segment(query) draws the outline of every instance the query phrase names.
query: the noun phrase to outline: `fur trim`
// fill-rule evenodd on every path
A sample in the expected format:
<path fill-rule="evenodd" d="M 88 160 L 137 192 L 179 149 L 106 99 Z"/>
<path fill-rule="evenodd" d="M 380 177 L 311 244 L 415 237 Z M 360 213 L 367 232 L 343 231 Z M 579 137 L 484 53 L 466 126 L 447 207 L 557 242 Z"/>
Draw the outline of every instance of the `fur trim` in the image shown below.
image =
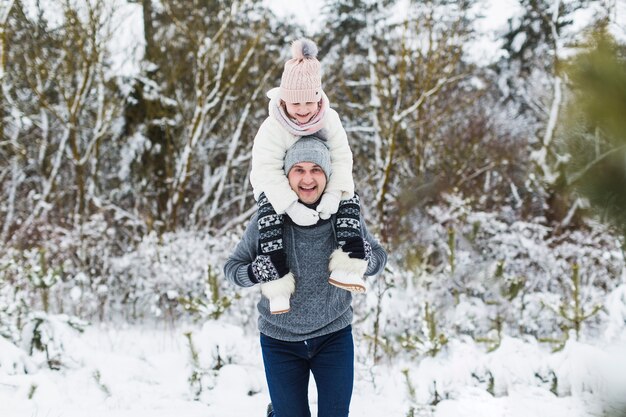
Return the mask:
<path fill-rule="evenodd" d="M 295 276 L 290 272 L 278 279 L 260 284 L 262 294 L 269 299 L 271 299 L 274 297 L 288 297 L 295 292 Z"/>
<path fill-rule="evenodd" d="M 317 57 L 318 49 L 315 43 L 310 40 L 305 38 L 301 38 L 301 39 L 294 41 L 291 46 L 291 50 L 293 59 L 315 58 Z"/>
<path fill-rule="evenodd" d="M 344 252 L 340 249 L 336 249 L 330 256 L 329 268 L 331 272 L 340 270 L 354 273 L 360 276 L 364 275 L 367 269 L 368 261 L 360 259 L 354 258 L 350 258 L 348 254 Z"/>

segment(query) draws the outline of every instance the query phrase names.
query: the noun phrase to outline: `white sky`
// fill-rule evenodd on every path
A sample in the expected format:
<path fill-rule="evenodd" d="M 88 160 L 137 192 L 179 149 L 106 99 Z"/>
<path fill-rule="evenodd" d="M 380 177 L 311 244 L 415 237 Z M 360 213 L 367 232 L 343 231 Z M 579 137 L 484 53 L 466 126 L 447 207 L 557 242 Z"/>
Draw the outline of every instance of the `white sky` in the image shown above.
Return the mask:
<path fill-rule="evenodd" d="M 311 35 L 314 31 L 319 18 L 320 13 L 323 3 L 322 1 L 300 0 L 264 0 L 264 4 L 271 8 L 278 17 L 294 17 L 302 26 L 305 35 Z"/>
<path fill-rule="evenodd" d="M 475 12 L 480 13 L 483 17 L 476 22 L 477 34 L 476 40 L 467 46 L 467 53 L 471 60 L 480 64 L 485 64 L 496 59 L 502 54 L 500 33 L 507 27 L 507 20 L 520 11 L 519 0 L 480 0 L 475 7 Z M 281 17 L 289 17 L 294 19 L 302 25 L 303 31 L 307 36 L 313 34 L 319 21 L 319 15 L 323 2 L 306 0 L 265 0 L 264 4 L 273 9 L 276 14 Z M 614 22 L 610 27 L 611 33 L 620 41 L 626 44 L 626 0 L 614 0 L 615 11 L 612 17 Z M 597 10 L 588 8 L 575 14 L 575 23 L 570 29 L 575 31 L 584 26 Z M 408 5 L 402 6 L 402 0 L 397 5 L 397 13 L 402 16 L 405 12 Z M 561 0 L 566 2 L 572 0 Z"/>
<path fill-rule="evenodd" d="M 138 63 L 143 53 L 143 28 L 141 22 L 141 5 L 137 3 L 129 4 L 124 0 L 111 0 L 111 4 L 118 3 L 117 14 L 112 32 L 113 36 L 110 46 L 113 64 L 112 74 L 131 75 L 138 72 Z M 466 46 L 469 59 L 477 63 L 485 65 L 502 55 L 500 34 L 506 27 L 508 18 L 517 13 L 520 7 L 518 0 L 480 0 L 475 7 L 475 12 L 484 16 L 476 22 L 477 33 L 476 40 Z M 303 33 L 310 37 L 321 22 L 320 13 L 323 2 L 307 0 L 264 0 L 264 4 L 272 9 L 279 17 L 293 19 L 301 24 Z M 611 32 L 622 42 L 626 42 L 626 0 L 615 0 L 614 22 L 611 26 Z M 47 16 L 54 24 L 58 14 L 51 0 L 39 0 L 47 12 Z M 396 13 L 400 16 L 405 16 L 408 5 L 407 0 L 400 0 L 396 6 Z M 591 17 L 593 10 L 588 9 L 580 12 L 577 20 L 584 21 Z M 24 0 L 27 10 L 34 9 L 35 0 Z"/>
<path fill-rule="evenodd" d="M 475 13 L 479 13 L 483 16 L 477 23 L 477 28 L 480 33 L 475 42 L 468 46 L 468 53 L 472 60 L 483 63 L 497 58 L 501 54 L 500 45 L 495 33 L 505 27 L 508 18 L 520 8 L 517 0 L 480 0 L 475 8 Z M 312 34 L 315 30 L 319 21 L 319 15 L 323 2 L 306 0 L 265 0 L 264 4 L 271 8 L 279 17 L 290 18 L 301 24 L 303 31 L 306 35 Z M 396 6 L 396 13 L 399 17 L 406 16 L 409 5 L 407 1 L 400 1 Z"/>
<path fill-rule="evenodd" d="M 143 56 L 144 50 L 143 20 L 141 4 L 130 4 L 123 1 L 121 6 L 116 11 L 115 26 L 112 31 L 112 38 L 109 46 L 111 53 L 112 66 L 111 73 L 119 75 L 132 75 L 138 73 L 138 64 Z"/>

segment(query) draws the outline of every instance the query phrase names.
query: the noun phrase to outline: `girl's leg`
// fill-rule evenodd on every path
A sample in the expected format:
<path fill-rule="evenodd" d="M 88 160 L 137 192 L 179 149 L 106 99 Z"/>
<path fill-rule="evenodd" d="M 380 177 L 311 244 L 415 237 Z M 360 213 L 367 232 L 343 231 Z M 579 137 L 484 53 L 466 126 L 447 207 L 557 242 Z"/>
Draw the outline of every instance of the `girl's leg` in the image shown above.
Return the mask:
<path fill-rule="evenodd" d="M 283 242 L 283 237 L 284 221 L 283 216 L 276 213 L 273 207 L 263 192 L 261 193 L 257 202 L 259 237 L 259 254 L 270 255 L 274 253 L 284 253 Z"/>
<path fill-rule="evenodd" d="M 366 257 L 366 243 L 363 239 L 362 234 L 362 229 L 360 221 L 360 200 L 357 193 L 353 197 L 349 199 L 341 201 L 336 215 L 335 226 L 337 241 L 340 248 L 336 250 L 332 253 L 329 265 L 330 272 L 329 283 L 340 288 L 347 290 L 354 293 L 362 293 L 367 291 L 367 285 L 363 279 L 368 263 Z"/>
<path fill-rule="evenodd" d="M 350 238 L 361 237 L 362 231 L 360 220 L 360 199 L 356 192 L 352 198 L 345 200 L 341 200 L 338 209 L 336 216 L 335 225 L 338 243 L 341 248 Z"/>
<path fill-rule="evenodd" d="M 315 351 L 311 360 L 311 369 L 316 383 L 318 394 L 318 417 L 348 417 L 353 387 L 354 373 L 354 347 L 351 326 L 345 328 L 332 334 L 311 340 L 312 347 Z"/>
<path fill-rule="evenodd" d="M 290 272 L 287 263 L 287 259 L 283 244 L 284 220 L 283 215 L 278 215 L 263 192 L 258 198 L 258 225 L 259 231 L 258 254 L 265 257 L 264 267 L 252 270 L 261 282 L 262 293 L 269 299 L 269 306 L 271 314 L 280 314 L 288 312 L 290 308 L 289 298 L 293 290 L 293 276 Z"/>
<path fill-rule="evenodd" d="M 308 401 L 308 390 L 310 369 L 308 361 L 306 345 L 302 342 L 284 342 L 261 334 L 261 346 L 267 382 L 274 411 L 274 417 L 311 417 Z"/>

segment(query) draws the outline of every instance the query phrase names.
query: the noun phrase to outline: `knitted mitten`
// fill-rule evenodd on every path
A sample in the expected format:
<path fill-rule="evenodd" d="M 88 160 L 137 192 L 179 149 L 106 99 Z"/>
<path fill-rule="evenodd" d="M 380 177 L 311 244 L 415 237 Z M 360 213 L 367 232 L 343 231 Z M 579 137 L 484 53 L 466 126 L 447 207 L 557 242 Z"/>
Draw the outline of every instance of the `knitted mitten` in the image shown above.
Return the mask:
<path fill-rule="evenodd" d="M 329 283 L 337 287 L 356 293 L 366 293 L 367 287 L 363 279 L 371 254 L 371 247 L 368 242 L 363 239 L 361 235 L 360 210 L 360 200 L 356 193 L 352 198 L 340 202 L 336 217 L 336 233 L 339 246 L 331 255 L 329 266 L 330 274 Z"/>
<path fill-rule="evenodd" d="M 286 256 L 283 245 L 283 215 L 278 215 L 263 192 L 258 199 L 259 254 L 250 267 L 256 281 L 260 282 L 262 294 L 269 299 L 270 313 L 275 314 L 287 313 L 290 309 L 290 297 L 295 290 L 295 278 L 288 268 Z"/>

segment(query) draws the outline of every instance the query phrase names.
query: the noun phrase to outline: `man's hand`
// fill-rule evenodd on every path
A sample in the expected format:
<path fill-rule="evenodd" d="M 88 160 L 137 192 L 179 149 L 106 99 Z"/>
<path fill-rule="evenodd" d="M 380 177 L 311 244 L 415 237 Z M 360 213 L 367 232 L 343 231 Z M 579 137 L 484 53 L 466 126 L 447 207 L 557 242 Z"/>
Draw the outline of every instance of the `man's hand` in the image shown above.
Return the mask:
<path fill-rule="evenodd" d="M 367 270 L 371 256 L 371 247 L 369 243 L 359 236 L 355 236 L 347 239 L 341 248 L 335 250 L 331 255 L 329 265 L 330 274 L 329 283 L 339 288 L 355 293 L 363 293 L 367 291 L 367 285 L 363 278 Z"/>
<path fill-rule="evenodd" d="M 345 244 L 342 246 L 342 250 L 349 255 L 350 258 L 362 259 L 368 261 L 371 257 L 372 252 L 371 245 L 367 241 L 360 237 L 352 237 L 347 239 Z"/>
<path fill-rule="evenodd" d="M 258 255 L 250 265 L 248 269 L 248 275 L 251 281 L 257 283 L 264 283 L 276 280 L 284 276 L 289 273 L 289 268 L 287 267 L 286 256 L 284 252 L 277 252 L 270 255 Z"/>
<path fill-rule="evenodd" d="M 290 217 L 293 222 L 301 226 L 310 226 L 316 224 L 318 221 L 320 216 L 317 211 L 312 209 L 308 208 L 301 203 L 297 201 L 293 203 L 285 210 L 286 214 Z"/>
<path fill-rule="evenodd" d="M 282 314 L 290 311 L 290 298 L 295 290 L 295 278 L 288 268 L 285 252 L 281 251 L 265 255 L 258 255 L 252 263 L 248 267 L 248 276 L 253 283 L 260 283 L 261 293 L 269 300 L 269 309 L 272 314 Z"/>
<path fill-rule="evenodd" d="M 324 220 L 329 219 L 331 215 L 336 213 L 338 209 L 340 201 L 340 192 L 325 192 L 322 196 L 321 200 L 317 207 L 317 212 L 319 213 L 319 217 Z"/>

